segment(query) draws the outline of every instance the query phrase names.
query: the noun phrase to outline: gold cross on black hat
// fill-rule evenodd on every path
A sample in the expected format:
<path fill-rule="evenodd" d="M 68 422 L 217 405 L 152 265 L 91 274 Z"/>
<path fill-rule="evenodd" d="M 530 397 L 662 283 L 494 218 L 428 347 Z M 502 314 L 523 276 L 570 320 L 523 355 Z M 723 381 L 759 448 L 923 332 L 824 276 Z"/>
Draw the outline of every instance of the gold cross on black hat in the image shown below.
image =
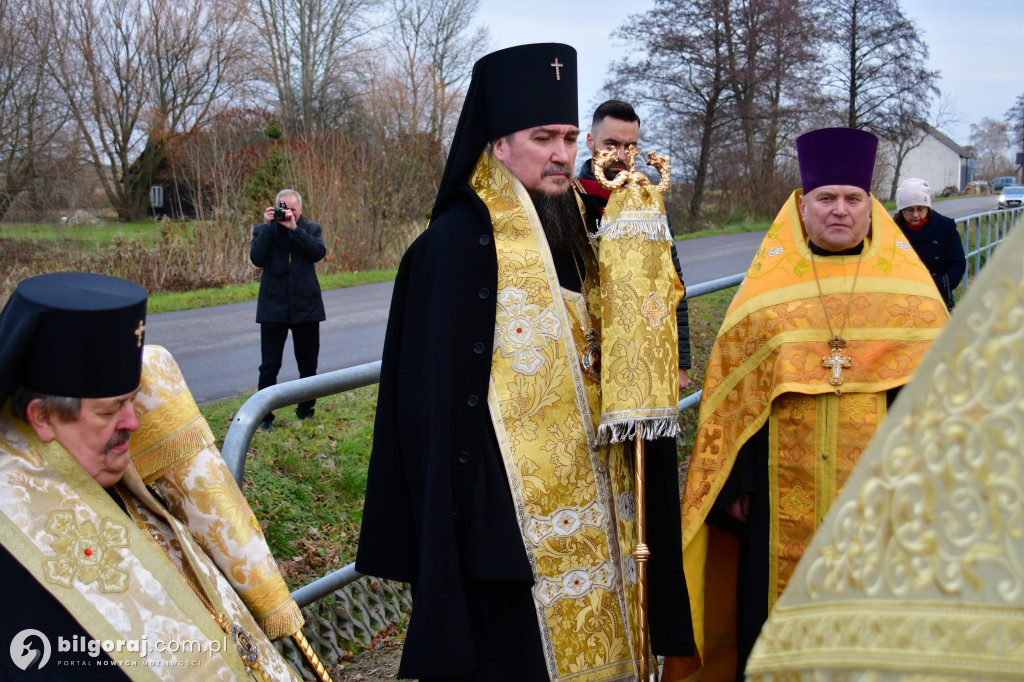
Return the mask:
<path fill-rule="evenodd" d="M 556 72 L 556 80 L 560 80 L 560 68 L 566 65 L 559 62 L 558 58 L 556 57 L 554 62 L 548 65 L 555 68 Z"/>
<path fill-rule="evenodd" d="M 138 326 L 134 332 L 137 338 L 137 347 L 141 347 L 143 334 L 146 328 L 142 320 L 139 319 Z"/>

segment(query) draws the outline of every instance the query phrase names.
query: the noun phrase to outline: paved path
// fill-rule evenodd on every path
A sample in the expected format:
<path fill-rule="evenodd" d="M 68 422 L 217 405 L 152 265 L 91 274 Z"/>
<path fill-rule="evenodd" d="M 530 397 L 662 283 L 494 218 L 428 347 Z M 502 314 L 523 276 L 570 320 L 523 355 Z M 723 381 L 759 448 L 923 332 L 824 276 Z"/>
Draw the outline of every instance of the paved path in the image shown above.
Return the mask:
<path fill-rule="evenodd" d="M 259 359 L 259 328 L 255 321 L 255 302 L 251 302 L 154 315 L 147 321 L 147 342 L 165 346 L 174 354 L 197 401 L 203 403 L 255 392 Z M 321 325 L 320 373 L 380 360 L 393 283 L 382 283 L 324 292 L 327 321 Z M 690 285 L 745 271 L 764 233 L 756 232 L 697 239 L 677 243 L 685 281 Z M 945 215 L 957 217 L 997 208 L 995 195 L 943 201 L 936 206 Z M 289 336 L 279 382 L 299 378 Z"/>

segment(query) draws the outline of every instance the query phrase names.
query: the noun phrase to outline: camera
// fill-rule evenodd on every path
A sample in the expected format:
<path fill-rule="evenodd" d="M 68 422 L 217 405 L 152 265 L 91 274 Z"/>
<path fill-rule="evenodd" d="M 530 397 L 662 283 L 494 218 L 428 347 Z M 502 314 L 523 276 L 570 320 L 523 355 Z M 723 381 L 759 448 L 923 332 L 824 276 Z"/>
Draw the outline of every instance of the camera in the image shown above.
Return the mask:
<path fill-rule="evenodd" d="M 288 217 L 285 210 L 288 210 L 287 204 L 283 201 L 278 203 L 278 207 L 274 209 L 273 219 L 280 222 L 287 220 Z"/>

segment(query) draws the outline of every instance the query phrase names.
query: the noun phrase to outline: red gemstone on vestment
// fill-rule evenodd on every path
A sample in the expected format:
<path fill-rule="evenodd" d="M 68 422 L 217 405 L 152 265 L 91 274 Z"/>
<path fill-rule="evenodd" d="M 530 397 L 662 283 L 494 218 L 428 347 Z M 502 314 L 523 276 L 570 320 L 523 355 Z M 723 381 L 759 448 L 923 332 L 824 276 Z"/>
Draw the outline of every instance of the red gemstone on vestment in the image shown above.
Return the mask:
<path fill-rule="evenodd" d="M 517 328 L 517 333 L 522 333 L 522 328 Z"/>
<path fill-rule="evenodd" d="M 90 549 L 86 549 L 85 548 L 84 553 L 87 556 L 91 556 L 92 554 L 92 550 Z"/>

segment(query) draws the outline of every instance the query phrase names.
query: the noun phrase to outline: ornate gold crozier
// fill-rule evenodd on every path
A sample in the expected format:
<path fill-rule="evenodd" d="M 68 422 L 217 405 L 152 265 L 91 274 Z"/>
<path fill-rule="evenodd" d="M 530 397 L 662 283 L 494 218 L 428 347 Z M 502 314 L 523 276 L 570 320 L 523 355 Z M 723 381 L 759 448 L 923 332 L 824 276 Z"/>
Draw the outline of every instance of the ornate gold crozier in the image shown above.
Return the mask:
<path fill-rule="evenodd" d="M 621 293 L 612 291 L 614 284 L 604 282 L 606 263 L 602 255 L 602 298 L 613 302 L 605 308 L 604 341 L 613 352 L 604 355 L 602 414 L 599 438 L 605 442 L 616 442 L 632 437 L 634 442 L 635 510 L 636 545 L 631 553 L 636 565 L 637 595 L 637 644 L 635 652 L 638 679 L 645 681 L 651 678 L 649 643 L 647 565 L 651 550 L 646 546 L 644 455 L 645 440 L 674 435 L 678 432 L 676 353 L 666 353 L 662 359 L 666 367 L 641 366 L 639 362 L 615 364 L 616 325 L 608 322 L 609 313 L 614 319 L 623 315 L 613 303 Z M 645 263 L 657 258 L 670 274 L 660 270 L 637 275 L 633 281 L 641 290 L 645 277 L 650 278 L 649 292 L 625 329 L 646 326 L 648 342 L 652 345 L 670 345 L 679 349 L 675 325 L 665 323 L 684 294 L 670 261 L 671 238 L 660 197 L 669 186 L 670 168 L 667 158 L 651 152 L 645 160 L 659 171 L 661 182 L 654 188 L 648 177 L 635 169 L 635 160 L 639 153 L 633 144 L 626 149 L 628 170 L 619 171 L 612 180 L 607 179 L 604 168 L 618 157 L 615 148 L 595 151 L 594 174 L 600 184 L 613 192 L 597 235 L 614 259 L 623 260 L 611 246 L 612 240 L 639 239 L 651 251 Z M 647 378 L 662 377 L 662 385 L 669 374 L 673 383 L 668 392 L 654 390 L 641 395 L 633 382 L 614 378 L 621 375 Z M 665 284 L 666 277 L 676 280 L 666 288 Z M 615 400 L 625 394 L 630 394 L 628 400 Z"/>

